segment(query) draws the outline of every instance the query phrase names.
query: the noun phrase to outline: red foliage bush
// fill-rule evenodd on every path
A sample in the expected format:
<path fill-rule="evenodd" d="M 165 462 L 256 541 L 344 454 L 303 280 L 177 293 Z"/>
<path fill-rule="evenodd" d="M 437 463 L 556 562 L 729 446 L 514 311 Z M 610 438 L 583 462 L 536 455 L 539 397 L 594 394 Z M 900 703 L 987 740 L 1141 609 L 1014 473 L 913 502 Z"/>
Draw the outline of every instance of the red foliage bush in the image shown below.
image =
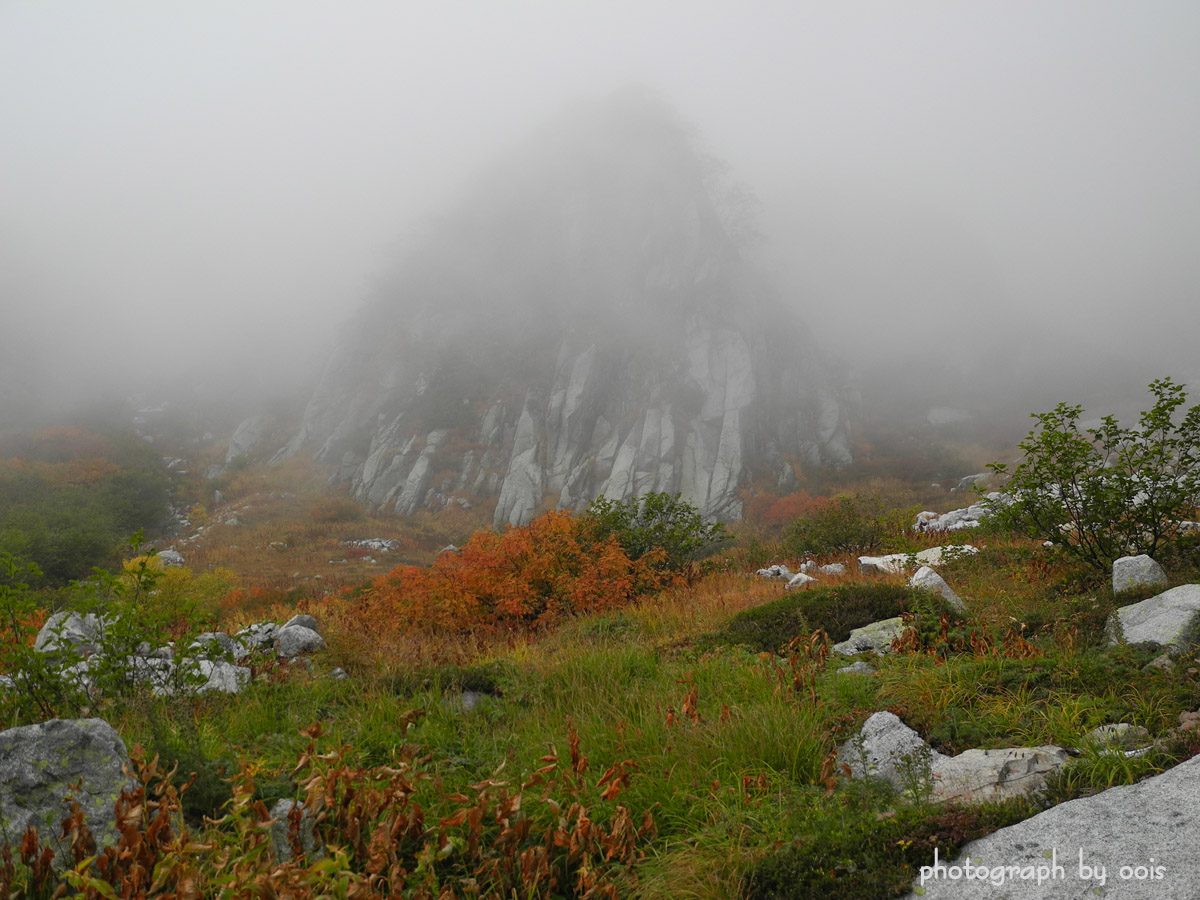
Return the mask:
<path fill-rule="evenodd" d="M 548 512 L 527 526 L 510 528 L 501 533 L 478 531 L 458 553 L 443 553 L 428 570 L 406 564 L 377 579 L 357 597 L 366 621 L 384 628 L 436 628 L 456 630 L 542 626 L 566 614 L 603 612 L 629 603 L 638 596 L 663 588 L 665 576 L 654 570 L 661 551 L 650 552 L 636 561 L 630 560 L 614 537 L 598 541 L 592 521 L 563 512 Z"/>

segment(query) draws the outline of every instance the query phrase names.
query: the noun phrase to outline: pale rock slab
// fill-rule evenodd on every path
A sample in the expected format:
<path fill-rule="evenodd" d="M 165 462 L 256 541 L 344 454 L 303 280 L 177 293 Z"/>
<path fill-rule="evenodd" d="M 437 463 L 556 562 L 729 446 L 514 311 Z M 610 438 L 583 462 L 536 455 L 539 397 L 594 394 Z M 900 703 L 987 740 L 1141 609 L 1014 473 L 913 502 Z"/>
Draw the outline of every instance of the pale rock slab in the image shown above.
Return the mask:
<path fill-rule="evenodd" d="M 881 656 L 891 651 L 891 644 L 902 632 L 904 628 L 901 617 L 895 617 L 867 625 L 853 630 L 847 640 L 833 645 L 833 651 L 846 656 L 869 651 Z"/>
<path fill-rule="evenodd" d="M 1173 652 L 1183 652 L 1191 646 L 1200 627 L 1200 584 L 1182 585 L 1135 604 L 1117 610 L 1116 615 L 1125 643 L 1155 642 Z M 1114 635 L 1108 643 L 1113 644 L 1118 642 Z"/>

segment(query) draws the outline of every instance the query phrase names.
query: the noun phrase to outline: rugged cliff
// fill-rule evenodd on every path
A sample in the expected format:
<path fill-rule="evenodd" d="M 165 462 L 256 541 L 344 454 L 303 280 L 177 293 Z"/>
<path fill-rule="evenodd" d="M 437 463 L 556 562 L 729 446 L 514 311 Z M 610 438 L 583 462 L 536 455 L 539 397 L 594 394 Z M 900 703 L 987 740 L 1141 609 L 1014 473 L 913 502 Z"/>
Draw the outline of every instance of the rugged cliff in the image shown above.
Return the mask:
<path fill-rule="evenodd" d="M 562 113 L 478 180 L 453 214 L 429 226 L 389 284 L 363 310 L 330 360 L 298 432 L 279 457 L 306 451 L 335 464 L 358 498 L 405 513 L 453 502 L 495 502 L 495 522 L 524 523 L 543 507 L 580 508 L 600 493 L 618 499 L 653 491 L 680 492 L 714 519 L 740 516 L 737 489 L 754 476 L 787 485 L 797 466 L 847 464 L 845 395 L 793 313 L 738 251 L 743 196 L 725 189 L 691 133 L 660 101 L 641 91 L 627 91 Z"/>

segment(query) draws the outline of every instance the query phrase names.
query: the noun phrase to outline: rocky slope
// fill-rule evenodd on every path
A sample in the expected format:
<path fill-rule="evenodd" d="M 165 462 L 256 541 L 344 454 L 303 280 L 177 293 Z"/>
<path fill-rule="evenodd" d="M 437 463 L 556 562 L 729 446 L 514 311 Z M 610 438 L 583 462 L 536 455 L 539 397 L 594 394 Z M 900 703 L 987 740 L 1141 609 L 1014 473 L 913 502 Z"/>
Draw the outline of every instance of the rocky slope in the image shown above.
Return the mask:
<path fill-rule="evenodd" d="M 691 133 L 660 101 L 643 91 L 627 91 L 562 113 L 473 184 L 456 212 L 430 225 L 393 278 L 362 311 L 329 361 L 298 432 L 276 458 L 307 451 L 333 464 L 358 498 L 404 513 L 458 503 L 495 502 L 495 522 L 525 523 L 542 507 L 580 508 L 601 494 L 620 499 L 652 491 L 680 492 L 714 519 L 740 516 L 738 488 L 755 478 L 787 485 L 798 467 L 847 464 L 847 394 L 783 300 L 739 253 L 745 196 L 725 189 Z"/>

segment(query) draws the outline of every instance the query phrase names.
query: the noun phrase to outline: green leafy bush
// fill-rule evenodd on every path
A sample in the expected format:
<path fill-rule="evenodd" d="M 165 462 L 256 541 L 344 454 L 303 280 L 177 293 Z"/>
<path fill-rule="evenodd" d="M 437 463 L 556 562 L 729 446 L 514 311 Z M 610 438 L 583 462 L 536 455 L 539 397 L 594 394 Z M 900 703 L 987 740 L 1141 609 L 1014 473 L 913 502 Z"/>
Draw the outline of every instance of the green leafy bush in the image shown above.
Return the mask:
<path fill-rule="evenodd" d="M 916 515 L 916 508 L 890 508 L 878 498 L 855 495 L 840 495 L 791 523 L 784 534 L 783 547 L 792 556 L 825 556 L 840 553 L 852 553 L 877 549 L 888 541 L 903 543 L 908 536 L 908 526 Z M 897 545 L 896 550 L 908 549 Z"/>
<path fill-rule="evenodd" d="M 1137 428 L 1122 427 L 1112 415 L 1105 416 L 1097 428 L 1081 429 L 1078 422 L 1083 407 L 1061 403 L 1052 412 L 1033 414 L 1039 424 L 1020 445 L 1025 456 L 1011 473 L 1007 488 L 1017 499 L 1011 506 L 995 508 L 996 516 L 1032 537 L 1053 542 L 1092 567 L 1107 571 L 1114 559 L 1125 555 L 1154 554 L 1177 533 L 1179 520 L 1188 517 L 1200 497 L 1200 405 L 1191 407 L 1177 425 L 1174 420 L 1187 398 L 1183 387 L 1166 378 L 1152 382 L 1148 390 L 1157 399 L 1151 409 L 1141 414 Z M 1005 464 L 993 463 L 989 466 L 997 475 L 1010 475 Z"/>
<path fill-rule="evenodd" d="M 657 567 L 665 571 L 682 572 L 690 564 L 711 555 L 731 540 L 723 524 L 718 522 L 705 522 L 697 509 L 677 495 L 659 492 L 619 501 L 615 501 L 602 496 L 595 499 L 584 514 L 595 523 L 597 543 L 614 535 L 628 557 L 635 561 L 656 549 L 664 550 L 665 556 Z"/>
<path fill-rule="evenodd" d="M 134 558 L 120 575 L 97 569 L 91 579 L 72 585 L 69 610 L 95 618 L 98 633 L 89 647 L 64 640 L 51 652 L 34 650 L 35 640 L 43 626 L 44 612 L 27 582 L 38 574 L 35 565 L 18 563 L 10 554 L 0 553 L 0 670 L 13 680 L 17 690 L 0 691 L 0 717 L 25 723 L 86 715 L 99 706 L 133 699 L 150 689 L 142 646 L 160 647 L 170 638 L 183 647 L 212 626 L 215 616 L 198 601 L 190 597 L 163 604 L 155 588 L 162 571 L 152 552 Z M 197 658 L 185 657 L 156 677 L 167 693 L 186 692 L 204 681 Z M 140 533 L 129 542 L 136 554 L 142 544 Z M 59 620 L 56 633 L 61 636 L 66 620 Z M 218 650 L 212 645 L 205 654 L 212 659 Z"/>
<path fill-rule="evenodd" d="M 848 640 L 851 630 L 916 609 L 921 602 L 934 602 L 927 593 L 902 585 L 882 583 L 855 583 L 813 589 L 789 594 L 778 600 L 738 614 L 719 632 L 708 638 L 714 644 L 746 647 L 757 652 L 777 652 L 793 638 L 822 628 L 834 643 Z"/>

